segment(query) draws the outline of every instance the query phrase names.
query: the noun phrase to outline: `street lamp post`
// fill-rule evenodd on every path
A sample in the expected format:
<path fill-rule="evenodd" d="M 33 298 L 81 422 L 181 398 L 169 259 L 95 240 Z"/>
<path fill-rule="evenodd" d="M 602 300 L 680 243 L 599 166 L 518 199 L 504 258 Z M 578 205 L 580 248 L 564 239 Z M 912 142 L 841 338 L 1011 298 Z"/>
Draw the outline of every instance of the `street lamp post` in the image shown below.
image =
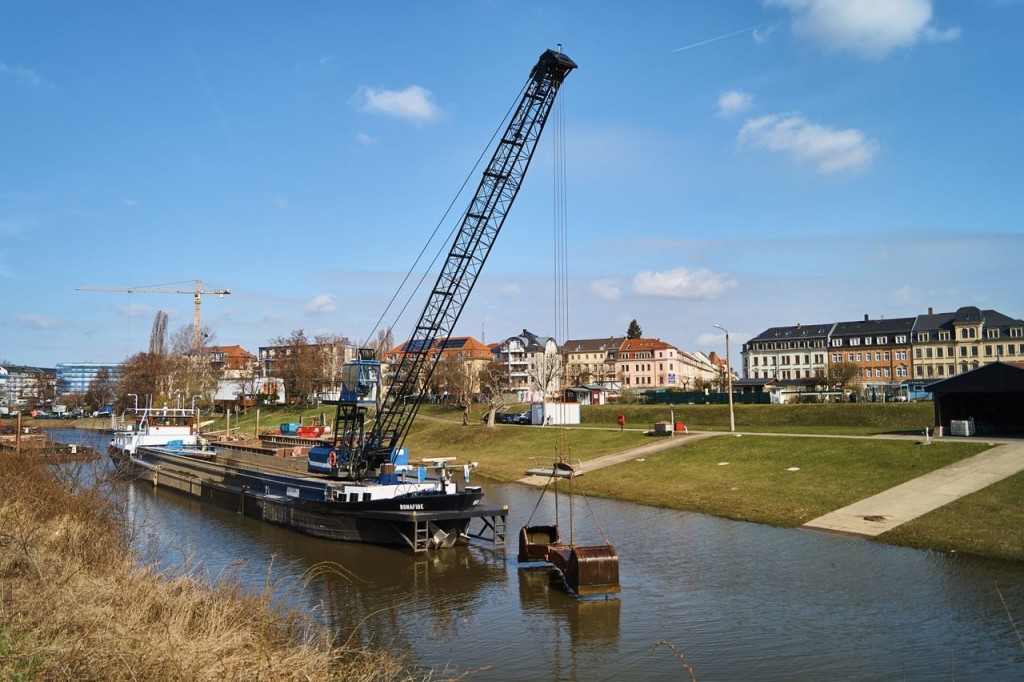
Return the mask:
<path fill-rule="evenodd" d="M 712 326 L 725 332 L 727 358 L 726 359 L 727 365 L 728 389 L 728 398 L 730 417 L 730 431 L 735 433 L 735 423 L 734 408 L 732 386 L 732 376 L 730 350 L 729 333 L 727 329 L 719 325 L 715 324 Z"/>

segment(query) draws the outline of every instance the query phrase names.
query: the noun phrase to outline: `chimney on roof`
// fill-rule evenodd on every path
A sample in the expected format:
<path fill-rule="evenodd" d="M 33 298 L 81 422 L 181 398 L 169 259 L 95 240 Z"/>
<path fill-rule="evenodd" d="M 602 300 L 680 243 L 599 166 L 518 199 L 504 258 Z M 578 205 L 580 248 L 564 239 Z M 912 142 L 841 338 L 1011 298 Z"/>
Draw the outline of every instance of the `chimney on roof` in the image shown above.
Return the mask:
<path fill-rule="evenodd" d="M 870 321 L 869 320 L 869 316 L 868 314 L 864 314 L 864 322 Z"/>
<path fill-rule="evenodd" d="M 933 307 L 929 306 L 928 309 L 928 314 L 931 315 L 933 314 Z"/>

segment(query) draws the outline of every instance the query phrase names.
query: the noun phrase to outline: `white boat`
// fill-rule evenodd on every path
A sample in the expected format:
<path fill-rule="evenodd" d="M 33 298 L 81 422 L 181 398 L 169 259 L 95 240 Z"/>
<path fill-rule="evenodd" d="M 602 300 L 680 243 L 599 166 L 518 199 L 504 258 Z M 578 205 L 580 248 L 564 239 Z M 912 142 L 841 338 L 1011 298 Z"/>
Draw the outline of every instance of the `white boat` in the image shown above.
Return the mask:
<path fill-rule="evenodd" d="M 165 406 L 161 408 L 146 408 L 127 410 L 112 424 L 114 435 L 110 444 L 111 454 L 115 456 L 121 455 L 134 456 L 140 447 L 197 447 L 201 444 L 196 419 L 198 410 L 187 408 L 170 408 Z"/>

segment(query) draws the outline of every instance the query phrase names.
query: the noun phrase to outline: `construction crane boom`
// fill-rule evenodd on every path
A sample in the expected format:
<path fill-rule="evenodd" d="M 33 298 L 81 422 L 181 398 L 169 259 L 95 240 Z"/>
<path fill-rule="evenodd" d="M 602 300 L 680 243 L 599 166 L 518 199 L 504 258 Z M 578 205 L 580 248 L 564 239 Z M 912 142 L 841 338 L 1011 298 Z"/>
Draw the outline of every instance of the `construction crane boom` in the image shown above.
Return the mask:
<path fill-rule="evenodd" d="M 487 166 L 451 245 L 448 255 L 398 364 L 393 373 L 374 425 L 355 457 L 356 465 L 374 469 L 387 462 L 401 445 L 421 404 L 432 374 L 482 268 L 516 198 L 558 91 L 568 73 L 578 66 L 559 50 L 549 50 L 542 54 L 531 72 L 518 105 Z M 343 428 L 361 430 L 362 426 L 352 407 L 343 415 L 343 401 L 339 401 L 339 417 L 345 416 Z M 335 434 L 335 445 L 345 431 Z"/>
<path fill-rule="evenodd" d="M 202 344 L 201 317 L 201 309 L 202 295 L 207 294 L 217 295 L 223 297 L 230 294 L 230 290 L 209 290 L 203 289 L 201 280 L 194 280 L 195 289 L 179 289 L 167 288 L 161 285 L 151 286 L 119 287 L 93 286 L 80 286 L 75 290 L 84 291 L 138 293 L 187 294 L 194 295 L 193 350 L 200 348 Z"/>

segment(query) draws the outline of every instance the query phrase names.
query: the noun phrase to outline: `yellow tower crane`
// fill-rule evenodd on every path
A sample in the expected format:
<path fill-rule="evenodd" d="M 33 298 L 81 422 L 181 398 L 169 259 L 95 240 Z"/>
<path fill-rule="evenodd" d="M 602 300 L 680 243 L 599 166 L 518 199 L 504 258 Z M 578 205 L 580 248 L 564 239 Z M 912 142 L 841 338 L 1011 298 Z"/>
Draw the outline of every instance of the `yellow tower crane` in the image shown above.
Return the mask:
<path fill-rule="evenodd" d="M 231 293 L 229 290 L 203 290 L 201 280 L 194 280 L 195 290 L 165 288 L 166 285 L 124 287 L 80 286 L 76 290 L 85 291 L 97 291 L 135 293 L 153 293 L 194 294 L 194 316 L 193 349 L 198 350 L 201 346 L 201 298 L 203 294 L 211 294 L 223 297 Z"/>

